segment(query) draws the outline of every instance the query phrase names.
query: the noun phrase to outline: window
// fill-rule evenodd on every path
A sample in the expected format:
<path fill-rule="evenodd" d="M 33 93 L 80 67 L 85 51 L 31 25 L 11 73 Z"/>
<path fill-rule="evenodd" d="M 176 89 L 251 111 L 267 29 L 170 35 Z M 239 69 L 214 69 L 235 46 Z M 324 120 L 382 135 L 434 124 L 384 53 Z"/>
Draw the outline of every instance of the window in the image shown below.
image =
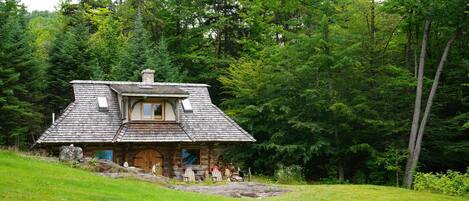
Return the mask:
<path fill-rule="evenodd" d="M 96 98 L 98 99 L 98 106 L 100 110 L 107 110 L 108 106 L 107 100 L 106 97 L 100 97 Z"/>
<path fill-rule="evenodd" d="M 189 100 L 190 99 L 184 99 L 183 101 L 182 99 L 182 104 L 184 112 L 192 112 L 193 110 L 193 109 Z"/>
<path fill-rule="evenodd" d="M 113 156 L 113 151 L 111 150 L 97 150 L 99 151 L 94 151 L 94 157 L 97 159 L 102 159 L 111 160 L 112 162 Z"/>
<path fill-rule="evenodd" d="M 200 150 L 198 149 L 182 149 L 182 161 L 184 166 L 197 165 L 201 164 L 200 163 Z"/>
<path fill-rule="evenodd" d="M 163 120 L 163 116 L 164 110 L 163 103 L 159 103 L 155 102 L 156 103 L 143 103 L 142 106 L 142 119 L 145 120 Z"/>
<path fill-rule="evenodd" d="M 152 104 L 148 103 L 144 103 L 143 106 L 143 119 L 151 119 L 153 118 L 151 110 L 152 106 Z"/>

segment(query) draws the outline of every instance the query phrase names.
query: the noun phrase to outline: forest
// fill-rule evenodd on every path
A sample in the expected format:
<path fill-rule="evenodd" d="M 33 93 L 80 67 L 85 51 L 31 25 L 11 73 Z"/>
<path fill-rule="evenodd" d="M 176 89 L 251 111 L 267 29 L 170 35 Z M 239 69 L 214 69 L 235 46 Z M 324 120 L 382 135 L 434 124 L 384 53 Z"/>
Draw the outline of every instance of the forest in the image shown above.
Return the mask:
<path fill-rule="evenodd" d="M 156 71 L 155 80 L 163 82 L 209 83 L 213 102 L 256 138 L 256 143 L 238 145 L 225 154 L 225 158 L 244 167 L 250 167 L 256 174 L 273 175 L 280 166 L 298 168 L 308 181 L 390 184 L 401 182 L 406 172 L 415 169 L 420 172 L 466 171 L 469 165 L 469 45 L 468 25 L 469 5 L 465 0 L 252 0 L 174 0 L 154 1 L 132 0 L 98 0 L 62 1 L 55 12 L 38 11 L 28 12 L 20 0 L 0 0 L 0 146 L 12 146 L 28 149 L 37 138 L 52 122 L 51 113 L 59 114 L 73 98 L 70 80 L 118 80 L 139 81 L 139 74 L 142 69 L 150 68 Z"/>

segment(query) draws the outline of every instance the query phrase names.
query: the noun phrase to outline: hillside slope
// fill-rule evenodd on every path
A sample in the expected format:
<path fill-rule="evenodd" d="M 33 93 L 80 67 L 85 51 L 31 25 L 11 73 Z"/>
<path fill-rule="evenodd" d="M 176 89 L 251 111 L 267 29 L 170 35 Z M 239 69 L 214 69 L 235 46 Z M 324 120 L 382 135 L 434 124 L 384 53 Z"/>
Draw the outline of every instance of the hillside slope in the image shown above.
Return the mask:
<path fill-rule="evenodd" d="M 0 200 L 110 200 L 147 200 L 182 201 L 186 200 L 195 201 L 202 200 L 206 201 L 243 200 L 238 199 L 171 190 L 151 183 L 127 179 L 114 179 L 97 176 L 92 173 L 83 170 L 71 168 L 59 163 L 41 161 L 31 157 L 22 156 L 12 152 L 0 151 Z M 453 201 L 464 200 L 464 198 L 412 191 L 390 187 L 386 187 L 367 185 L 305 185 L 301 186 L 286 186 L 294 191 L 281 196 L 264 200 L 397 200 L 419 200 L 423 201 L 442 200 Z"/>
<path fill-rule="evenodd" d="M 137 201 L 146 200 L 165 200 L 172 201 L 189 200 L 194 201 L 211 200 L 215 201 L 222 200 L 231 200 L 222 197 L 201 195 L 196 193 L 182 192 L 171 190 L 151 183 L 127 179 L 114 179 L 98 176 L 84 170 L 72 168 L 62 164 L 42 161 L 28 157 L 20 156 L 15 153 L 0 151 L 0 200 L 101 200 L 107 200 L 111 201 L 120 200 L 133 200 Z"/>

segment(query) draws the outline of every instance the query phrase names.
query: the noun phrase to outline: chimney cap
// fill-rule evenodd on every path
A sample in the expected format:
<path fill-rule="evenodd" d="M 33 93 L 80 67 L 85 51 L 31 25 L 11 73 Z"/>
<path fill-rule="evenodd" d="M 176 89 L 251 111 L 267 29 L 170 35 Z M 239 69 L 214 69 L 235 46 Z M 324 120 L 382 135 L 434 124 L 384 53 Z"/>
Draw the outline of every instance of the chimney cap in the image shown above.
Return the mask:
<path fill-rule="evenodd" d="M 147 73 L 155 73 L 155 70 L 147 69 L 145 69 L 141 71 L 142 74 Z"/>
<path fill-rule="evenodd" d="M 154 75 L 155 71 L 150 69 L 144 69 L 146 70 L 142 70 L 141 77 L 142 75 L 142 83 L 145 84 L 150 84 L 154 83 Z"/>

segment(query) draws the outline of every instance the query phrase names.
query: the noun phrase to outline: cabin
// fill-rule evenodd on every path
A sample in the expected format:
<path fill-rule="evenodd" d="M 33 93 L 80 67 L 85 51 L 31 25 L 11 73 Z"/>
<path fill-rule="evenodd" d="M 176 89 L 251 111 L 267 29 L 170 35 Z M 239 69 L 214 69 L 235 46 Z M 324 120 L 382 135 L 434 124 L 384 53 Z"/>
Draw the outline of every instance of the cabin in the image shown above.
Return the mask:
<path fill-rule="evenodd" d="M 212 166 L 221 162 L 223 151 L 230 146 L 238 143 L 255 142 L 254 138 L 211 102 L 207 84 L 154 82 L 154 71 L 147 69 L 142 71 L 142 82 L 79 80 L 71 81 L 74 92 L 74 101 L 69 104 L 59 117 L 36 141 L 35 146 L 57 153 L 60 146 L 73 144 L 82 147 L 85 156 L 111 160 L 120 165 L 126 162 L 131 166 L 138 167 L 149 173 L 154 165 L 161 167 L 157 174 L 169 177 L 179 178 L 186 168 L 190 166 L 198 174 L 202 174 Z"/>

